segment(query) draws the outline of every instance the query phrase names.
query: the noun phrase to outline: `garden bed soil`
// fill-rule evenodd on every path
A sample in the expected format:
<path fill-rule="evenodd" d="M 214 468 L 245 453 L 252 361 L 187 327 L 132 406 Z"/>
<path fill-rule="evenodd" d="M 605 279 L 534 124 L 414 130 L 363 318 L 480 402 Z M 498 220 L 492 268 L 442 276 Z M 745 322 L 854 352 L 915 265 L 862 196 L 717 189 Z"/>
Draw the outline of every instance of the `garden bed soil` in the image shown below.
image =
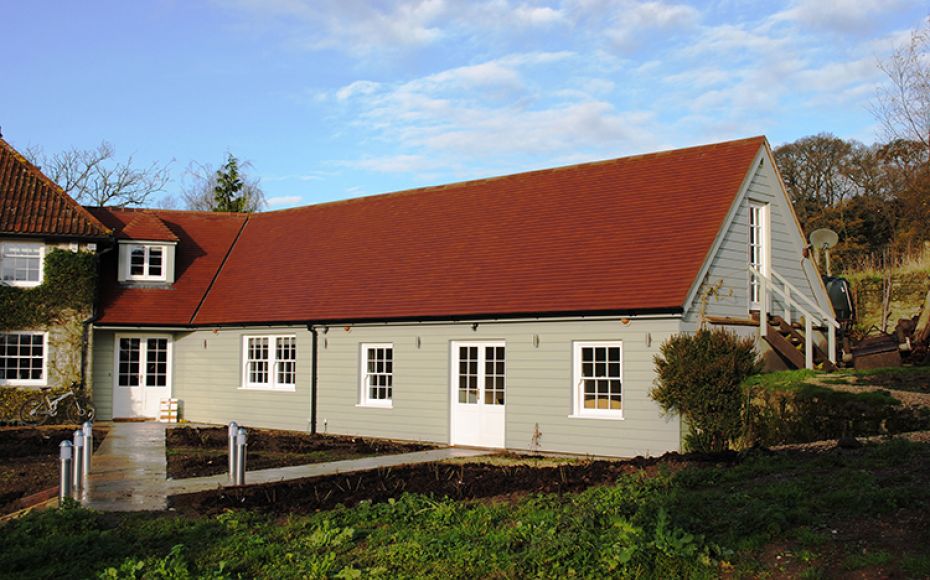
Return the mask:
<path fill-rule="evenodd" d="M 59 445 L 63 439 L 72 440 L 74 431 L 78 426 L 55 425 L 40 427 L 0 427 L 0 514 L 8 513 L 18 508 L 20 499 L 56 486 L 59 478 Z M 108 431 L 103 427 L 95 426 L 94 433 L 94 447 L 96 451 Z"/>
<path fill-rule="evenodd" d="M 271 468 L 360 458 L 372 456 L 405 453 L 430 449 L 434 446 L 414 443 L 404 443 L 385 440 L 301 433 L 297 432 L 257 429 L 248 429 L 248 467 L 250 471 Z M 175 427 L 166 430 L 166 447 L 167 473 L 169 478 L 177 479 L 215 475 L 227 472 L 228 466 L 227 427 Z"/>
<path fill-rule="evenodd" d="M 658 458 L 639 458 L 623 461 L 585 461 L 555 466 L 505 465 L 478 462 L 455 464 L 437 462 L 332 476 L 325 476 L 235 488 L 226 488 L 169 497 L 169 507 L 183 513 L 196 514 L 215 514 L 231 508 L 241 508 L 276 514 L 307 513 L 329 509 L 339 505 L 351 506 L 363 501 L 381 502 L 400 497 L 403 493 L 415 493 L 464 500 L 491 498 L 504 501 L 514 501 L 528 494 L 578 492 L 593 486 L 613 483 L 623 474 L 642 472 L 648 476 L 662 469 L 677 471 L 694 464 L 728 464 L 739 460 L 735 453 L 712 456 L 670 453 Z"/>

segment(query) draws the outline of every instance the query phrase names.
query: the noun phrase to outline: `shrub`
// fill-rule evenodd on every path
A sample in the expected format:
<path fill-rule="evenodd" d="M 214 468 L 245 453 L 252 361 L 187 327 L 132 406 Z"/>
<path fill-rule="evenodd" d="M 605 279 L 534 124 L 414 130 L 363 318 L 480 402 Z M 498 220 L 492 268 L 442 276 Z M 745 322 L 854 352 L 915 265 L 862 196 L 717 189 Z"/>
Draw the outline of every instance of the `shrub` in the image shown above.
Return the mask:
<path fill-rule="evenodd" d="M 856 437 L 899 433 L 930 428 L 930 411 L 920 407 L 905 407 L 886 390 L 856 392 L 838 391 L 826 387 L 803 383 L 791 384 L 768 380 L 748 381 L 745 386 L 747 405 L 745 444 L 766 446 L 816 441 L 844 437 Z"/>
<path fill-rule="evenodd" d="M 696 451 L 717 452 L 727 450 L 732 442 L 741 435 L 744 400 L 741 384 L 750 375 L 760 372 L 761 363 L 752 338 L 740 338 L 734 333 L 720 329 L 701 329 L 693 335 L 674 335 L 660 347 L 660 354 L 656 356 L 657 384 L 650 395 L 665 411 L 680 414 L 689 428 L 684 440 L 688 448 Z"/>

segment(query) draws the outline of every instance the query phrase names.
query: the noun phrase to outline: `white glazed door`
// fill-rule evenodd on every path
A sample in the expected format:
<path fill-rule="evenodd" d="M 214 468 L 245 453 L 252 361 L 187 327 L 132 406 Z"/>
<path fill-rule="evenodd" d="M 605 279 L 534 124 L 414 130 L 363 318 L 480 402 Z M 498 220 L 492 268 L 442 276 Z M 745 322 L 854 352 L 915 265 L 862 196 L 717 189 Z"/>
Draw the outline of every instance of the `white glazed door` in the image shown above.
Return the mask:
<path fill-rule="evenodd" d="M 115 359 L 113 413 L 114 418 L 158 418 L 160 401 L 171 397 L 171 340 L 167 337 L 151 337 L 117 336 L 115 348 Z"/>
<path fill-rule="evenodd" d="M 501 342 L 454 342 L 452 346 L 451 441 L 453 445 L 500 448 L 505 447 L 506 361 L 505 343 Z"/>

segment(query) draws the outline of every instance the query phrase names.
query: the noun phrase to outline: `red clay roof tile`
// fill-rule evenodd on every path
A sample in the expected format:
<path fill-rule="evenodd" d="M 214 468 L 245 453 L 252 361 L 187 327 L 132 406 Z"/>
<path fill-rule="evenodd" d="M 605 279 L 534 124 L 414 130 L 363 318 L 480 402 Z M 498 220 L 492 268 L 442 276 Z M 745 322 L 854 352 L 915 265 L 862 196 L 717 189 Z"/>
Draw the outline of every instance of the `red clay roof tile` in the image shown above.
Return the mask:
<path fill-rule="evenodd" d="M 141 215 L 155 216 L 171 234 L 177 238 L 175 270 L 176 282 L 169 288 L 122 286 L 117 282 L 117 249 L 104 255 L 101 264 L 101 288 L 99 324 L 108 325 L 134 324 L 145 325 L 187 326 L 246 219 L 245 214 L 106 208 L 88 208 L 91 212 L 109 227 L 119 232 Z"/>
<path fill-rule="evenodd" d="M 147 241 L 172 241 L 177 242 L 178 238 L 164 223 L 158 216 L 149 211 L 138 211 L 135 215 L 125 226 L 116 232 L 116 237 L 120 239 Z"/>
<path fill-rule="evenodd" d="M 763 136 L 743 140 L 356 199 L 260 214 L 251 217 L 192 322 L 203 325 L 296 321 L 343 321 L 373 319 L 430 318 L 559 313 L 660 311 L 680 309 L 761 146 L 767 146 Z"/>
<path fill-rule="evenodd" d="M 110 233 L 104 226 L 2 138 L 0 138 L 0 233 L 58 237 L 85 238 L 105 238 Z"/>

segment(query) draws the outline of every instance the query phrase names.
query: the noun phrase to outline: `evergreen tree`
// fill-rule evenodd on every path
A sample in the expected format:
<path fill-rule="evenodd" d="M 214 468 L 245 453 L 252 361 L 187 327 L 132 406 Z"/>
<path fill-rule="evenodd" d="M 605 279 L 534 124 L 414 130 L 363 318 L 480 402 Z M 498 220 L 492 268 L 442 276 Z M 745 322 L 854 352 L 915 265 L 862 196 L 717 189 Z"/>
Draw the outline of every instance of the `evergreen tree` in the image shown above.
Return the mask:
<path fill-rule="evenodd" d="M 248 206 L 248 195 L 244 189 L 245 185 L 241 177 L 238 159 L 233 154 L 228 154 L 226 163 L 216 173 L 214 191 L 214 211 L 221 212 L 244 212 Z"/>

